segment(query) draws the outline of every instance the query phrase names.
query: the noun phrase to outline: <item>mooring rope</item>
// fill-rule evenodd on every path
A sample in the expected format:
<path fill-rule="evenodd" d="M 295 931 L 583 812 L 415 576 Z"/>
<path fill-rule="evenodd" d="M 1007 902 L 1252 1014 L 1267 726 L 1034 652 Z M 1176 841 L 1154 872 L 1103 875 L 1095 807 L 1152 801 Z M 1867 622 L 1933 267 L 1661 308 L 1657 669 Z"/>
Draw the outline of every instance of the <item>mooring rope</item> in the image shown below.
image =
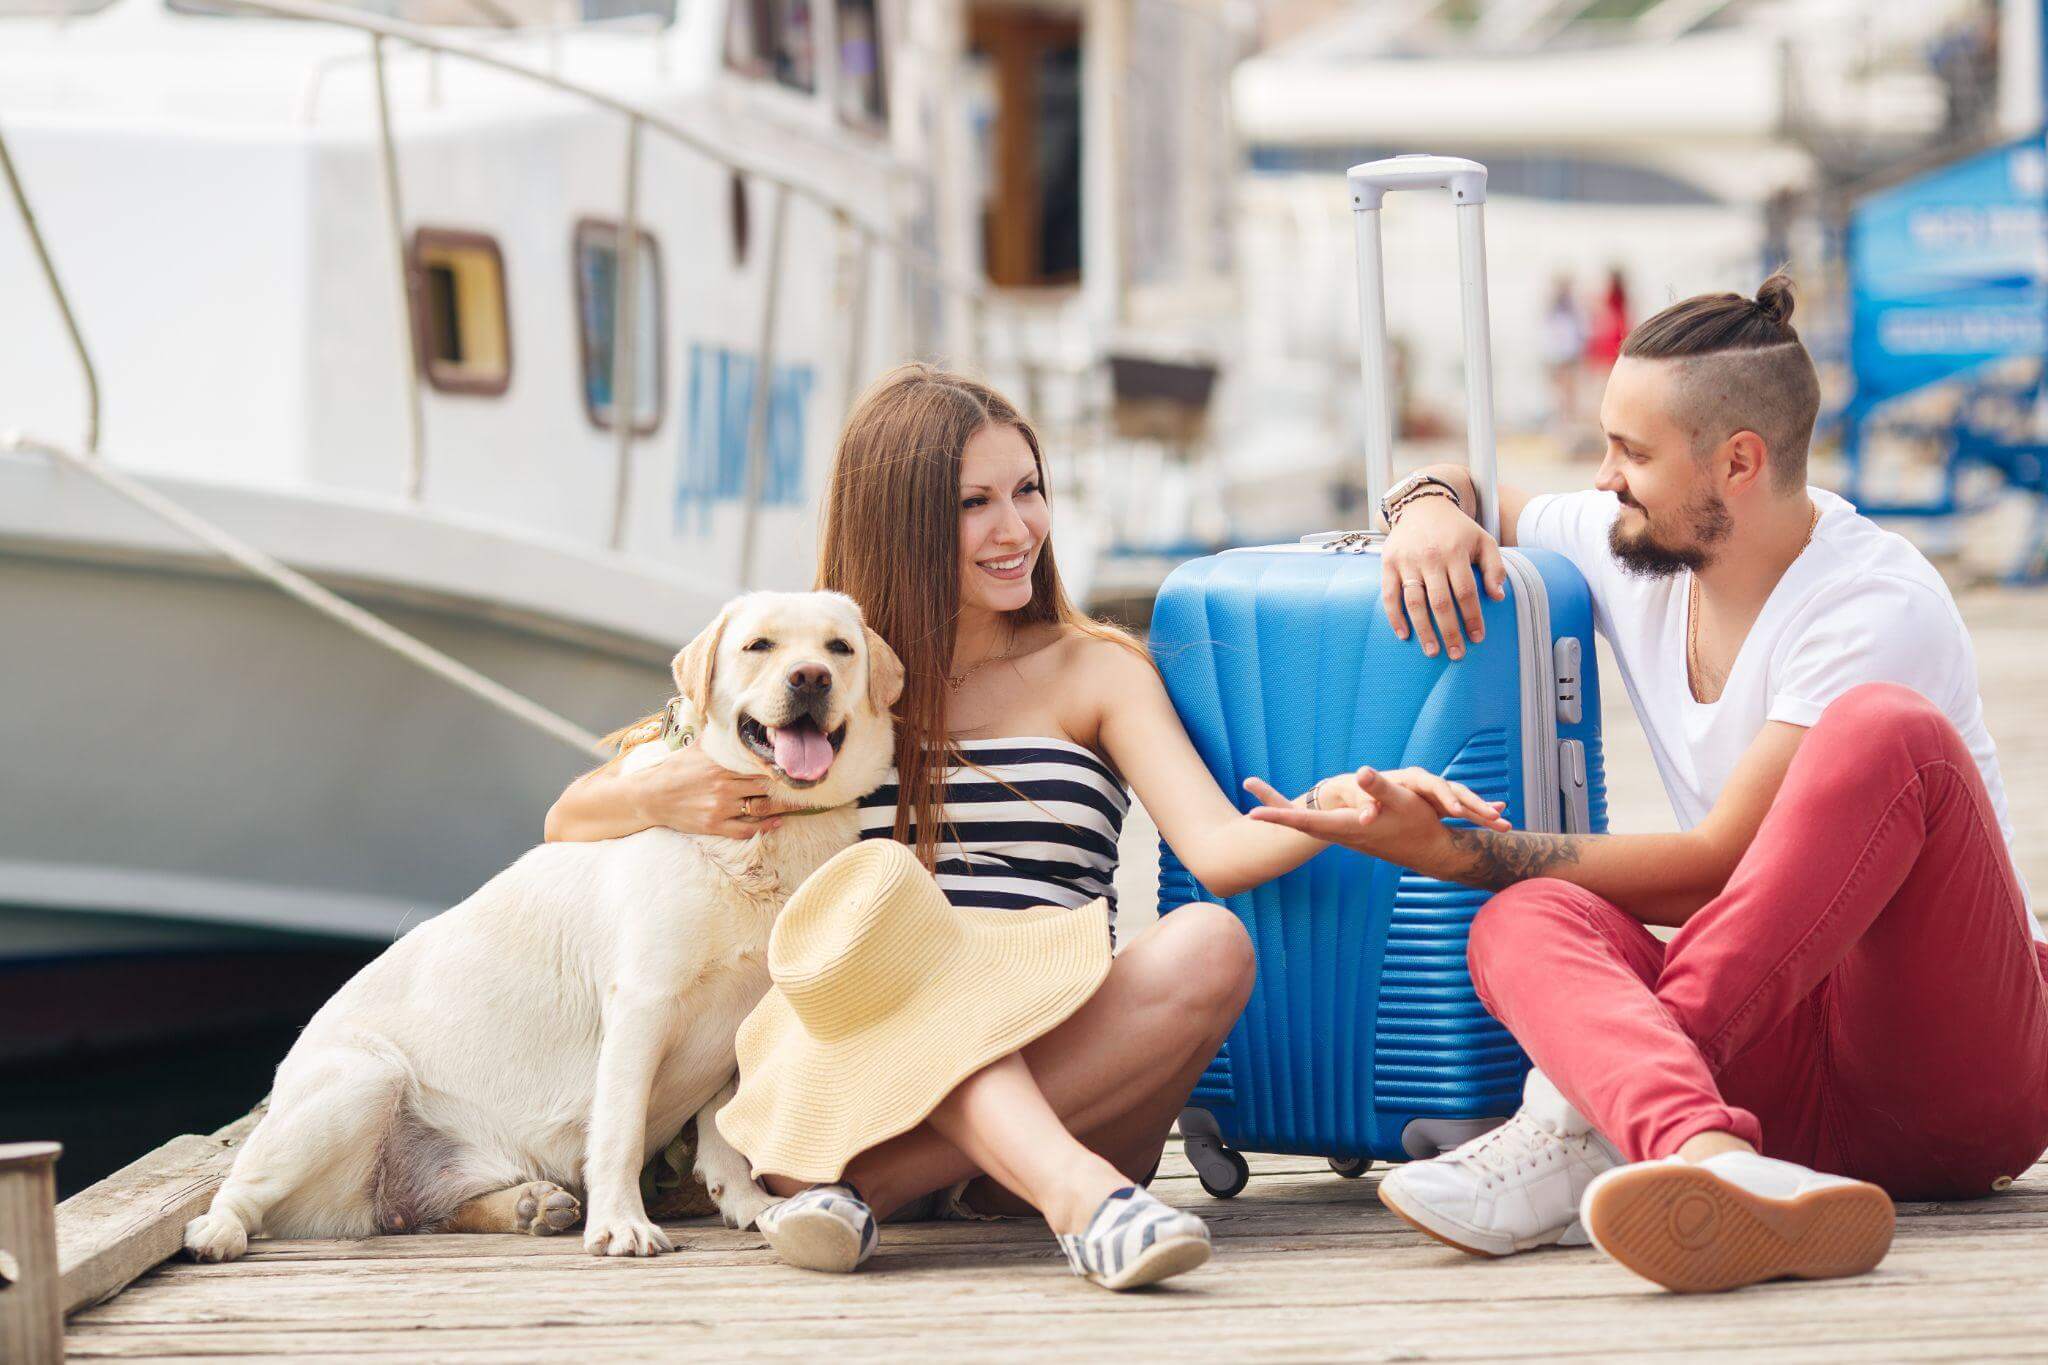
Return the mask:
<path fill-rule="evenodd" d="M 573 747 L 587 756 L 609 756 L 598 736 L 530 698 L 507 687 L 335 593 L 268 554 L 96 456 L 92 456 L 19 433 L 0 433 L 0 450 L 42 455 L 88 477 L 324 616 L 391 651 L 514 718 Z"/>

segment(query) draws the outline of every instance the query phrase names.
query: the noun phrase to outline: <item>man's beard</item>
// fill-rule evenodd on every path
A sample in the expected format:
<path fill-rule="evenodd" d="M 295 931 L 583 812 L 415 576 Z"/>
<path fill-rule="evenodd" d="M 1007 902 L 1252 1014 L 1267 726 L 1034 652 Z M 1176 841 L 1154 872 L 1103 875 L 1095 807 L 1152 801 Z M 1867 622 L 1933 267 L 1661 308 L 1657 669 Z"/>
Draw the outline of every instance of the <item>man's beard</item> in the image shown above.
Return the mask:
<path fill-rule="evenodd" d="M 1710 488 L 1704 488 L 1680 509 L 1678 519 L 1688 534 L 1688 543 L 1673 545 L 1661 537 L 1653 521 L 1636 533 L 1624 534 L 1619 517 L 1611 524 L 1608 539 L 1611 553 L 1625 571 L 1647 578 L 1669 577 L 1688 570 L 1697 572 L 1713 562 L 1712 548 L 1729 537 L 1733 523 L 1724 501 Z M 1642 511 L 1640 504 L 1624 503 Z"/>

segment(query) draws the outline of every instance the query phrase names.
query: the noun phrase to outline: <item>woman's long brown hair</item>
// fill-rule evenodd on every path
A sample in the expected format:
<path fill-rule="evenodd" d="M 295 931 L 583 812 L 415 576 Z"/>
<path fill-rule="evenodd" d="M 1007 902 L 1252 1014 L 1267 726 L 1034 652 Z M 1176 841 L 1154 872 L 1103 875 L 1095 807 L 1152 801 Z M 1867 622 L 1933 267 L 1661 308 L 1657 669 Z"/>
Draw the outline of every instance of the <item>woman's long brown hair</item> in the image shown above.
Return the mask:
<path fill-rule="evenodd" d="M 946 729 L 947 677 L 951 668 L 960 604 L 960 479 L 964 447 L 977 432 L 990 425 L 1010 426 L 1024 438 L 1032 453 L 1042 491 L 1050 498 L 1040 440 L 1030 423 L 1001 395 L 978 381 L 928 365 L 912 362 L 887 373 L 862 395 L 840 437 L 824 505 L 817 588 L 847 593 L 861 606 L 867 623 L 892 645 L 905 667 L 906 684 L 897 708 L 898 800 L 894 833 L 930 868 L 942 833 L 945 770 L 959 761 Z M 1087 617 L 1073 606 L 1059 580 L 1049 535 L 1034 564 L 1031 601 L 1011 615 L 1015 626 L 1057 622 L 1139 649 L 1129 635 Z"/>

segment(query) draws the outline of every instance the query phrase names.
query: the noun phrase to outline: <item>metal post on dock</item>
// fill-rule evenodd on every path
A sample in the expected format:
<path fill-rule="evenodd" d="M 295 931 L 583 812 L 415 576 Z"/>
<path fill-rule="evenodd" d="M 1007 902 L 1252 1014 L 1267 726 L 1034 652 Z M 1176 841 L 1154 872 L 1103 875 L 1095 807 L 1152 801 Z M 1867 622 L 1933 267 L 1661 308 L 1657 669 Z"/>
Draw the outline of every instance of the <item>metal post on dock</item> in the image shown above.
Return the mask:
<path fill-rule="evenodd" d="M 404 375 L 407 408 L 408 438 L 405 495 L 414 502 L 422 497 L 424 477 L 424 431 L 419 328 L 415 327 L 411 255 L 406 241 L 382 34 L 372 34 L 371 51 L 376 97 L 381 167 L 389 230 L 396 255 L 400 313 L 407 362 Z"/>
<path fill-rule="evenodd" d="M 63 1305 L 56 1244 L 54 1166 L 63 1149 L 56 1142 L 30 1142 L 0 1145 L 0 1360 L 12 1365 L 42 1365 L 63 1360 Z"/>
<path fill-rule="evenodd" d="M 631 481 L 631 461 L 637 414 L 637 287 L 636 274 L 638 226 L 637 189 L 643 121 L 636 116 L 628 119 L 623 204 L 615 245 L 614 325 L 611 372 L 612 424 L 615 443 L 615 492 L 610 545 L 615 552 L 623 548 Z"/>
<path fill-rule="evenodd" d="M 763 302 L 746 453 L 745 490 L 737 580 L 743 589 L 753 585 L 754 550 L 757 538 L 759 507 L 768 456 L 767 444 L 774 371 L 774 340 L 789 189 L 785 183 L 775 184 L 770 219 Z"/>

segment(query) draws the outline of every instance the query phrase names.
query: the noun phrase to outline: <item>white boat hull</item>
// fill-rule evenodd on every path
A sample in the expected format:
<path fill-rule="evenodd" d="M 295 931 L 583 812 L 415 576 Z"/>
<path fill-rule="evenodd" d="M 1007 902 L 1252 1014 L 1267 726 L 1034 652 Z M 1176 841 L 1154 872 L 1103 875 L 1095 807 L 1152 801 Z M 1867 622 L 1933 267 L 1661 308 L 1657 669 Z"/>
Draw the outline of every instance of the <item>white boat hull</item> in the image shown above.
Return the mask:
<path fill-rule="evenodd" d="M 101 543 L 11 537 L 0 519 L 0 904 L 77 917 L 117 916 L 175 923 L 197 935 L 248 930 L 379 943 L 458 900 L 540 838 L 547 805 L 593 759 L 478 702 L 475 698 L 239 572 L 110 537 Z M 394 624 L 600 734 L 659 706 L 671 690 L 666 661 L 704 615 L 672 611 L 673 643 L 554 622 L 517 604 L 431 593 L 415 581 L 385 596 L 374 581 L 350 576 L 348 591 Z M 27 935 L 0 935 L 0 961 L 15 941 L 28 951 Z M 643 583 L 650 607 L 671 585 Z M 96 935 L 85 932 L 73 947 L 89 952 Z M 44 933 L 39 954 L 57 949 Z"/>

